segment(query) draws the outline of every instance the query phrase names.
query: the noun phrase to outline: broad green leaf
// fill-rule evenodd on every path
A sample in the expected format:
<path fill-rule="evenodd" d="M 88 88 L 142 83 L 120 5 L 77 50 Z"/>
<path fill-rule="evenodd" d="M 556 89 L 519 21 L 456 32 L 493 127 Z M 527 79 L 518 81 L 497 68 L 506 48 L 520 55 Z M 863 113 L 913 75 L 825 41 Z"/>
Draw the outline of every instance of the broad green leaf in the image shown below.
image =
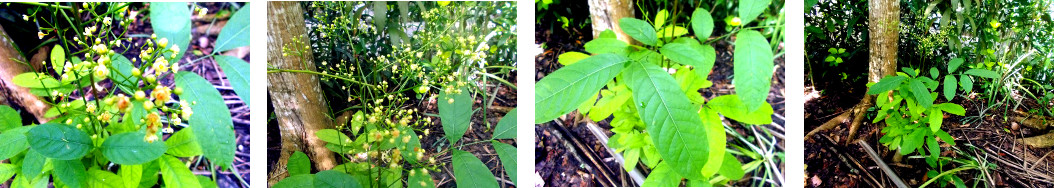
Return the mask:
<path fill-rule="evenodd" d="M 585 50 L 590 53 L 594 55 L 602 54 L 607 53 L 612 53 L 623 56 L 628 55 L 629 51 L 629 47 L 627 43 L 622 41 L 615 38 L 598 38 L 588 42 L 584 46 Z"/>
<path fill-rule="evenodd" d="M 378 30 L 386 30 L 387 18 L 387 10 L 388 12 L 387 2 L 373 2 L 373 6 L 371 7 L 370 11 L 376 13 L 372 15 L 373 17 L 373 22 L 375 26 Z"/>
<path fill-rule="evenodd" d="M 31 149 L 44 156 L 58 160 L 69 160 L 78 159 L 86 155 L 92 147 L 92 142 L 89 136 L 84 132 L 72 126 L 55 123 L 45 123 L 29 130 L 26 134 L 27 139 Z"/>
<path fill-rule="evenodd" d="M 145 164 L 141 165 L 143 170 L 143 175 L 138 183 L 140 185 L 137 187 L 153 187 L 158 184 L 159 175 L 161 172 L 161 165 L 163 158 L 158 160 L 149 162 Z"/>
<path fill-rule="evenodd" d="M 187 2 L 155 2 L 150 4 L 149 10 L 150 14 L 150 19 L 152 23 L 165 23 L 163 24 L 151 24 L 152 28 L 158 39 L 167 38 L 169 42 L 167 48 L 171 48 L 178 45 L 180 53 L 174 58 L 169 58 L 168 62 L 178 62 L 187 51 L 190 43 L 191 35 L 191 13 Z M 163 57 L 171 57 L 171 52 L 165 52 Z"/>
<path fill-rule="evenodd" d="M 87 183 L 88 187 L 99 188 L 125 188 L 125 183 L 121 177 L 108 171 L 105 171 L 97 169 L 92 169 L 86 173 L 88 174 Z"/>
<path fill-rule="evenodd" d="M 235 57 L 222 55 L 214 56 L 215 61 L 222 69 L 233 89 L 246 105 L 246 107 L 250 105 L 250 67 L 248 63 L 241 59 Z M 247 5 L 245 9 L 248 9 Z"/>
<path fill-rule="evenodd" d="M 112 135 L 101 145 L 102 154 L 115 163 L 123 165 L 137 165 L 152 161 L 158 158 L 165 153 L 168 148 L 163 142 L 157 141 L 150 143 L 144 141 L 145 133 L 139 132 L 130 132 Z"/>
<path fill-rule="evenodd" d="M 699 107 L 693 106 L 680 89 L 674 78 L 655 64 L 638 62 L 634 61 L 630 63 L 623 75 L 627 81 L 630 88 L 633 92 L 633 103 L 637 110 L 640 118 L 647 126 L 647 130 L 651 135 L 655 145 L 662 157 L 666 161 L 681 175 L 690 179 L 701 179 L 703 175 L 699 173 L 706 161 L 708 151 L 706 133 L 703 127 L 699 126 L 702 122 L 697 114 Z"/>
<path fill-rule="evenodd" d="M 959 82 L 960 86 L 962 87 L 965 94 L 970 94 L 968 93 L 972 92 L 973 82 L 972 78 L 967 75 L 961 75 Z"/>
<path fill-rule="evenodd" d="M 766 101 L 770 89 L 774 66 L 773 61 L 773 54 L 766 39 L 759 32 L 751 30 L 744 30 L 737 34 L 737 38 L 735 42 L 734 57 L 734 75 L 733 82 L 735 86 L 735 91 L 746 105 L 748 111 L 753 111 L 759 108 Z M 675 164 L 670 165 L 677 166 Z"/>
<path fill-rule="evenodd" d="M 314 180 L 314 187 L 319 188 L 357 188 L 362 187 L 358 180 L 351 176 L 342 172 L 331 170 L 327 171 L 323 171 L 316 174 Z"/>
<path fill-rule="evenodd" d="M 654 28 L 657 29 L 662 28 L 662 26 L 664 26 L 667 19 L 669 15 L 667 10 L 665 9 L 663 9 L 656 13 L 654 21 Z"/>
<path fill-rule="evenodd" d="M 404 159 L 412 164 L 416 164 L 418 159 L 415 151 L 421 148 L 420 138 L 412 128 L 408 126 L 401 126 L 396 128 L 402 132 L 399 138 L 399 143 L 397 147 L 405 152 L 401 152 Z M 401 142 L 405 140 L 407 142 Z"/>
<path fill-rule="evenodd" d="M 499 187 L 493 175 L 487 167 L 479 159 L 469 152 L 453 149 L 451 158 L 453 165 L 454 177 L 458 188 L 459 187 L 490 188 L 495 188 Z"/>
<path fill-rule="evenodd" d="M 190 130 L 193 129 L 194 136 L 198 141 L 202 149 L 204 156 L 215 164 L 227 167 L 233 162 L 235 147 L 235 139 L 231 114 L 222 97 L 212 84 L 203 78 L 192 72 L 181 71 L 175 75 L 176 85 L 184 89 L 183 94 L 178 96 L 185 101 L 189 101 L 193 114 L 188 121 Z"/>
<path fill-rule="evenodd" d="M 629 100 L 632 95 L 629 92 L 625 84 L 619 84 L 613 89 L 609 88 L 610 91 L 606 90 L 602 90 L 601 92 L 603 96 L 590 111 L 592 112 L 588 114 L 590 118 L 595 121 L 600 121 L 610 116 L 621 107 L 622 107 L 625 102 Z"/>
<path fill-rule="evenodd" d="M 25 133 L 29 131 L 33 127 L 17 127 L 19 128 L 10 129 L 6 131 L 2 131 L 2 134 L 0 134 L 0 147 L 0 156 L 0 161 L 8 159 L 14 156 L 27 150 L 29 146 Z"/>
<path fill-rule="evenodd" d="M 951 103 L 942 103 L 935 106 L 936 108 L 949 113 L 961 116 L 965 115 L 965 109 L 961 106 L 957 104 Z"/>
<path fill-rule="evenodd" d="M 688 33 L 688 29 L 678 26 L 668 26 L 657 31 L 656 34 L 659 38 L 671 38 L 678 37 L 684 35 Z"/>
<path fill-rule="evenodd" d="M 918 72 L 917 70 L 910 67 L 902 67 L 901 70 L 912 77 L 913 78 L 918 76 Z"/>
<path fill-rule="evenodd" d="M 934 108 L 930 110 L 928 115 L 929 121 L 928 121 L 931 131 L 935 132 L 940 129 L 943 122 L 943 114 L 941 110 L 937 108 Z"/>
<path fill-rule="evenodd" d="M 903 138 L 903 142 L 901 145 L 900 152 L 903 156 L 911 153 L 915 151 L 919 147 L 923 144 L 924 140 L 925 129 L 920 128 L 915 130 L 911 133 Z"/>
<path fill-rule="evenodd" d="M 721 166 L 720 170 L 720 174 L 733 180 L 742 179 L 745 173 L 742 167 L 742 163 L 735 157 L 730 153 L 726 153 Z"/>
<path fill-rule="evenodd" d="M 943 93 L 945 97 L 948 101 L 951 101 L 954 97 L 956 93 L 955 93 L 957 89 L 957 85 L 958 83 L 956 79 L 953 75 L 946 75 L 944 80 L 943 89 Z"/>
<path fill-rule="evenodd" d="M 165 153 L 178 157 L 189 157 L 201 155 L 203 153 L 200 145 L 192 132 L 194 130 L 185 128 L 171 135 L 165 143 L 168 149 Z"/>
<path fill-rule="evenodd" d="M 590 57 L 588 54 L 580 53 L 582 52 L 568 52 L 561 54 L 558 58 L 558 62 L 563 65 L 565 66 L 573 64 L 583 59 Z"/>
<path fill-rule="evenodd" d="M 935 165 L 935 163 L 940 155 L 940 149 L 939 145 L 936 140 L 935 137 L 931 136 L 927 136 L 926 139 L 926 144 L 928 151 L 928 161 L 933 161 Z"/>
<path fill-rule="evenodd" d="M 431 176 L 426 169 L 422 168 L 411 169 L 410 175 L 407 180 L 407 188 L 432 188 L 436 187 L 434 182 Z"/>
<path fill-rule="evenodd" d="M 162 156 L 159 161 L 161 169 L 161 175 L 165 186 L 167 187 L 200 188 L 200 185 L 197 180 L 194 174 L 190 170 L 183 162 L 176 158 L 171 156 Z"/>
<path fill-rule="evenodd" d="M 713 47 L 692 42 L 693 43 L 669 43 L 662 46 L 660 52 L 667 58 L 675 62 L 686 65 L 690 65 L 700 70 L 707 70 L 707 73 L 712 68 L 716 58 L 716 54 Z"/>
<path fill-rule="evenodd" d="M 0 163 L 0 179 L 4 180 L 8 180 L 12 178 L 17 172 L 18 170 L 18 166 L 11 164 Z"/>
<path fill-rule="evenodd" d="M 930 75 L 932 79 L 936 79 L 940 78 L 937 76 L 939 76 L 939 72 L 935 67 L 931 67 L 930 70 Z"/>
<path fill-rule="evenodd" d="M 246 46 L 250 44 L 249 38 L 250 34 L 250 7 L 248 3 L 240 9 L 236 11 L 221 31 L 218 36 L 215 42 L 215 52 L 220 52 L 225 51 L 239 47 Z M 247 68 L 244 72 L 248 72 Z M 224 68 L 225 72 L 228 69 Z"/>
<path fill-rule="evenodd" d="M 660 162 L 648 175 L 645 180 L 641 186 L 644 187 L 674 187 L 678 186 L 681 182 L 681 177 L 668 165 L 664 162 Z"/>
<path fill-rule="evenodd" d="M 557 118 L 562 115 L 569 113 L 576 108 L 578 104 L 590 99 L 591 96 L 604 87 L 606 83 L 613 79 L 624 67 L 624 63 L 629 60 L 625 57 L 613 54 L 601 54 L 590 57 L 579 62 L 559 69 L 543 78 L 536 83 L 535 90 L 536 109 L 547 109 L 545 110 L 535 110 L 535 123 L 544 123 Z"/>
<path fill-rule="evenodd" d="M 706 41 L 712 33 L 713 27 L 714 27 L 713 23 L 714 23 L 713 19 L 710 14 L 709 11 L 703 8 L 696 8 L 692 15 L 691 25 L 694 32 L 699 41 Z"/>
<path fill-rule="evenodd" d="M 772 0 L 739 0 L 739 16 L 742 21 L 742 25 L 746 25 L 756 19 L 770 4 Z"/>
<path fill-rule="evenodd" d="M 202 176 L 196 176 L 198 181 L 202 188 L 218 188 L 218 185 L 208 177 Z"/>
<path fill-rule="evenodd" d="M 517 125 L 516 121 L 517 117 L 517 109 L 513 109 L 506 114 L 498 123 L 494 130 L 493 139 L 515 139 L 517 131 Z"/>
<path fill-rule="evenodd" d="M 1000 74 L 994 71 L 983 69 L 970 69 L 965 72 L 965 74 L 977 76 L 987 78 L 995 79 L 999 79 L 1001 76 Z"/>
<path fill-rule="evenodd" d="M 955 142 L 953 137 L 951 137 L 951 135 L 946 132 L 942 130 L 939 130 L 934 133 L 934 134 L 943 141 L 950 144 L 951 145 L 955 145 Z"/>
<path fill-rule="evenodd" d="M 638 163 L 639 162 L 641 149 L 639 148 L 633 148 L 625 150 L 624 155 L 625 160 L 622 165 L 623 165 L 624 170 L 628 172 L 633 171 Z"/>
<path fill-rule="evenodd" d="M 311 168 L 310 160 L 305 153 L 299 151 L 295 151 L 289 158 L 287 168 L 290 176 L 293 176 L 305 174 L 310 174 Z"/>
<path fill-rule="evenodd" d="M 45 113 L 45 117 L 55 117 L 62 114 L 63 113 L 69 113 L 69 111 L 74 111 L 82 109 L 85 105 L 86 101 L 82 100 L 74 100 L 72 101 L 63 103 L 59 103 L 59 105 L 53 106 L 46 111 Z"/>
<path fill-rule="evenodd" d="M 73 160 L 53 160 L 54 174 L 56 180 L 60 181 L 67 186 L 73 188 L 84 187 L 86 182 L 87 171 L 83 163 L 78 159 Z"/>
<path fill-rule="evenodd" d="M 492 141 L 492 145 L 493 145 L 502 165 L 505 172 L 514 184 L 517 184 L 517 148 L 514 146 L 496 141 Z"/>
<path fill-rule="evenodd" d="M 133 187 L 138 187 L 139 183 L 142 179 L 143 171 L 143 165 L 121 165 L 118 172 L 123 181 L 124 187 L 132 188 Z"/>
<path fill-rule="evenodd" d="M 575 109 L 577 109 L 579 114 L 588 114 L 594 105 L 597 101 L 595 100 L 587 100 L 583 102 Z M 595 94 L 593 95 L 595 96 L 590 97 L 590 99 L 594 99 L 598 97 L 599 93 Z"/>
<path fill-rule="evenodd" d="M 30 179 L 34 179 L 39 176 L 45 172 L 44 170 L 45 164 L 49 163 L 48 158 L 33 150 L 29 150 L 25 155 L 25 157 L 22 162 L 21 175 L 26 176 Z"/>
<path fill-rule="evenodd" d="M 441 92 L 438 97 L 439 97 L 438 107 L 439 115 L 441 119 L 445 136 L 450 141 L 450 145 L 456 143 L 465 133 L 468 129 L 471 123 L 470 121 L 472 117 L 474 100 L 467 89 L 462 89 L 457 93 L 451 93 Z"/>
<path fill-rule="evenodd" d="M 343 144 L 350 143 L 351 139 L 349 137 L 342 133 L 336 130 L 332 129 L 323 129 L 315 132 L 315 136 L 319 139 L 326 142 L 334 144 Z"/>
<path fill-rule="evenodd" d="M 707 106 L 719 112 L 726 117 L 730 118 L 743 123 L 757 125 L 763 125 L 772 123 L 772 114 L 774 113 L 772 107 L 767 102 L 761 106 L 758 110 L 752 111 L 747 111 L 745 106 L 736 95 L 723 95 L 722 96 L 716 97 L 710 100 L 707 104 Z"/>
<path fill-rule="evenodd" d="M 0 119 L 3 119 L 3 121 L 0 121 L 0 133 L 3 133 L 8 130 L 16 128 L 22 126 L 22 120 L 20 114 L 15 110 L 9 106 L 5 105 L 0 105 Z M 3 146 L 8 146 L 7 144 Z"/>
<path fill-rule="evenodd" d="M 933 99 L 925 85 L 918 79 L 913 79 L 909 81 L 909 86 L 911 90 L 912 94 L 915 98 L 917 103 L 923 108 L 928 108 L 933 104 Z"/>
<path fill-rule="evenodd" d="M 437 1 L 437 4 L 441 6 L 446 6 L 450 4 L 452 2 L 450 1 Z"/>
<path fill-rule="evenodd" d="M 311 174 L 303 174 L 301 175 L 294 175 L 281 180 L 272 187 L 274 188 L 293 188 L 314 187 L 315 175 Z"/>
<path fill-rule="evenodd" d="M 50 57 L 52 68 L 55 70 L 56 74 L 60 75 L 63 74 L 64 70 L 65 61 L 66 61 L 65 51 L 61 45 L 55 45 L 51 52 Z"/>
<path fill-rule="evenodd" d="M 132 76 L 132 69 L 134 66 L 127 58 L 120 54 L 116 54 L 111 57 L 111 72 L 109 77 L 115 85 L 125 93 L 135 93 L 139 82 L 139 78 Z"/>
<path fill-rule="evenodd" d="M 655 29 L 649 24 L 645 21 L 639 19 L 628 17 L 619 19 L 619 23 L 618 23 L 622 31 L 634 39 L 644 44 L 653 46 L 657 44 L 658 40 Z"/>
<path fill-rule="evenodd" d="M 702 126 L 706 132 L 706 143 L 708 148 L 722 148 L 720 149 L 715 149 L 708 151 L 707 159 L 702 169 L 702 176 L 706 177 L 710 177 L 719 172 L 720 168 L 724 160 L 725 154 L 726 140 L 723 123 L 716 110 L 713 110 L 707 107 L 702 107 L 698 114 L 698 115 L 703 122 Z"/>
<path fill-rule="evenodd" d="M 949 74 L 954 73 L 964 61 L 962 58 L 955 58 L 949 61 L 948 70 Z"/>

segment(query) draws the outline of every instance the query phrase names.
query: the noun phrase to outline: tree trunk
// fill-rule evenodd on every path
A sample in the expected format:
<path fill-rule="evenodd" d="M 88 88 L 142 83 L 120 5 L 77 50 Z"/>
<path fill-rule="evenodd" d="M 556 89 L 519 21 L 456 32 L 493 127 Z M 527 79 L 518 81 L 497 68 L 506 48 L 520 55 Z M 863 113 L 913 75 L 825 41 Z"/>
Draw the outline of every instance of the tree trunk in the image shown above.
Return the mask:
<path fill-rule="evenodd" d="M 869 35 L 869 58 L 868 82 L 878 83 L 882 78 L 888 75 L 894 75 L 896 71 L 899 34 L 899 16 L 900 10 L 899 1 L 895 0 L 873 0 L 868 2 L 869 8 L 868 27 Z M 866 118 L 865 116 L 867 109 L 873 106 L 874 96 L 865 95 L 859 103 L 842 114 L 828 121 L 819 127 L 811 131 L 806 135 L 806 139 L 810 139 L 812 135 L 820 131 L 829 129 L 841 124 L 851 119 L 848 136 L 844 143 L 850 143 L 855 139 L 861 123 Z"/>
<path fill-rule="evenodd" d="M 332 169 L 335 165 L 334 153 L 325 148 L 325 143 L 315 137 L 315 132 L 319 130 L 334 127 L 333 120 L 326 116 L 329 109 L 321 90 L 318 77 L 312 74 L 294 73 L 268 73 L 268 92 L 272 99 L 273 108 L 280 131 L 282 143 L 282 150 L 278 161 L 268 179 L 268 184 L 272 185 L 288 175 L 286 167 L 290 155 L 296 151 L 301 151 L 308 155 L 317 170 L 322 171 Z M 308 70 L 314 71 L 313 56 L 309 47 L 311 42 L 307 37 L 303 11 L 298 2 L 268 2 L 268 38 L 267 45 L 269 66 L 281 69 Z M 284 56 L 282 51 L 283 45 L 292 49 L 307 49 L 301 57 L 291 54 Z M 292 43 L 293 38 L 299 38 L 304 43 Z"/>
<path fill-rule="evenodd" d="M 635 43 L 633 39 L 622 31 L 618 24 L 618 19 L 626 17 L 634 17 L 633 3 L 629 0 L 588 0 L 589 9 L 591 16 L 593 31 L 593 38 L 598 38 L 601 32 L 610 29 L 616 33 L 618 39 L 632 44 Z"/>
<path fill-rule="evenodd" d="M 30 67 L 26 67 L 22 64 L 14 60 L 23 61 L 27 59 L 21 55 L 14 47 L 10 41 L 13 41 L 7 33 L 0 27 L 0 44 L 0 105 L 7 105 L 17 109 L 21 109 L 33 115 L 38 123 L 42 123 L 51 119 L 45 118 L 44 115 L 49 106 L 43 102 L 36 96 L 30 93 L 28 88 L 18 86 L 12 82 L 13 77 L 22 73 L 36 71 Z M 28 63 L 35 66 L 34 60 Z M 42 59 L 35 62 L 43 61 Z"/>

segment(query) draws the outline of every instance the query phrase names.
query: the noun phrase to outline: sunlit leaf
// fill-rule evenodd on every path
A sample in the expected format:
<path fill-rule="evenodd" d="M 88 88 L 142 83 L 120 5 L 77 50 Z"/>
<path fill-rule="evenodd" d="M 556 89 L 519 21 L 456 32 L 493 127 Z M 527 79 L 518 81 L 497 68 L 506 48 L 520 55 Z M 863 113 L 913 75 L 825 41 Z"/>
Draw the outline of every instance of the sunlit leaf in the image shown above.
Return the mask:
<path fill-rule="evenodd" d="M 734 74 L 733 81 L 736 92 L 746 106 L 748 111 L 753 111 L 757 109 L 767 100 L 770 88 L 774 65 L 773 60 L 773 54 L 766 39 L 759 32 L 751 30 L 744 30 L 737 34 L 734 52 Z"/>

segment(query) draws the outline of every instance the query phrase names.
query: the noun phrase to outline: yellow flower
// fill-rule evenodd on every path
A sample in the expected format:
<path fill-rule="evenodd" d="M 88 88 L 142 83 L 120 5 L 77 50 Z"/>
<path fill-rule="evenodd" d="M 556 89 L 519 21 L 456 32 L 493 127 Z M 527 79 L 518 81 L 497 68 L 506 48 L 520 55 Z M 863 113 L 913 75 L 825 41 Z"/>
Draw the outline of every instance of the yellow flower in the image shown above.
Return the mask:
<path fill-rule="evenodd" d="M 158 140 L 157 133 L 160 128 L 161 124 L 160 117 L 157 113 L 158 112 L 152 112 L 146 116 L 146 136 L 144 137 L 144 141 L 151 143 L 152 143 L 157 140 Z"/>
<path fill-rule="evenodd" d="M 38 31 L 38 38 L 41 39 L 45 36 L 47 35 L 42 32 Z"/>
<path fill-rule="evenodd" d="M 145 92 L 144 92 L 141 90 L 137 90 L 135 93 L 135 99 L 138 101 L 144 100 L 146 96 Z"/>
<path fill-rule="evenodd" d="M 154 89 L 151 94 L 151 95 L 155 100 L 163 102 L 167 102 L 171 97 L 171 89 L 167 87 L 158 85 Z"/>
<path fill-rule="evenodd" d="M 129 97 L 128 97 L 123 94 L 119 94 L 117 98 L 117 102 L 116 104 L 119 111 L 123 113 L 127 111 L 128 108 L 130 108 L 131 104 Z"/>
<path fill-rule="evenodd" d="M 742 24 L 741 21 L 742 20 L 738 17 L 735 17 L 731 20 L 730 25 L 733 26 L 738 26 Z"/>
<path fill-rule="evenodd" d="M 94 75 L 98 80 L 106 79 L 110 71 L 104 65 L 100 63 L 93 69 L 94 73 Z"/>
<path fill-rule="evenodd" d="M 997 29 L 1001 24 L 1001 23 L 995 20 L 992 20 L 990 23 L 991 27 L 995 29 Z"/>
<path fill-rule="evenodd" d="M 166 47 L 168 43 L 168 39 L 166 38 L 161 38 L 157 43 L 160 48 L 164 48 Z"/>
<path fill-rule="evenodd" d="M 182 119 L 186 119 L 189 120 L 193 113 L 192 109 L 189 104 L 185 101 L 181 101 L 180 104 L 182 113 L 181 114 Z"/>

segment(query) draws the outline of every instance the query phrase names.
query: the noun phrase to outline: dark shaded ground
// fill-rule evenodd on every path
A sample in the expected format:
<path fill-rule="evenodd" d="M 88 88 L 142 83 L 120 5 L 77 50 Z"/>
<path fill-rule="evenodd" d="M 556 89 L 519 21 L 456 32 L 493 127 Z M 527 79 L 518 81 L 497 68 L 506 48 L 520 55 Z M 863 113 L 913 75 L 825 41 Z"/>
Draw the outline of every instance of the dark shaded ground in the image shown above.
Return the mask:
<path fill-rule="evenodd" d="M 988 105 L 988 99 L 981 98 L 983 91 L 974 91 L 982 93 L 965 96 L 958 96 L 951 102 L 962 105 L 967 111 L 966 116 L 960 116 L 947 114 L 942 128 L 954 137 L 957 144 L 955 148 L 963 150 L 965 154 L 979 158 L 981 162 L 994 164 L 999 168 L 986 172 L 968 170 L 957 173 L 967 184 L 992 182 L 996 187 L 1054 187 L 1054 181 L 1049 177 L 1052 172 L 1050 153 L 1054 150 L 1033 148 L 1015 141 L 1014 139 L 1044 134 L 1047 130 L 1036 130 L 1028 128 L 1015 128 L 1017 123 L 1008 118 L 1014 113 L 1014 104 Z M 810 138 L 805 138 L 805 159 L 806 185 L 810 187 L 857 187 L 894 186 L 890 180 L 858 144 L 847 144 L 848 124 L 843 124 L 830 130 L 822 131 Z M 867 88 L 862 84 L 843 82 L 838 78 L 818 78 L 814 81 L 819 87 L 814 88 L 810 82 L 806 81 L 805 132 L 809 132 L 828 120 L 850 108 L 861 100 Z M 879 128 L 885 124 L 874 124 L 868 123 L 874 114 L 869 114 L 859 130 L 859 137 L 867 142 L 896 173 L 904 181 L 910 186 L 917 186 L 928 180 L 926 173 L 930 168 L 923 159 L 906 157 L 901 163 L 893 163 L 893 153 L 877 142 L 882 135 Z M 942 147 L 942 156 L 963 159 L 969 157 L 953 151 L 945 143 Z M 1035 100 L 1026 98 L 1018 110 L 1025 111 L 1032 109 L 1042 108 Z M 980 174 L 991 174 L 990 179 L 972 180 Z"/>
<path fill-rule="evenodd" d="M 636 186 L 622 166 L 612 155 L 607 148 L 606 143 L 598 139 L 582 121 L 578 121 L 580 115 L 575 114 L 576 118 L 560 119 L 543 124 L 535 125 L 535 172 L 543 180 L 546 187 L 587 187 L 610 186 Z M 574 28 L 569 31 L 557 26 L 552 26 L 555 22 L 542 19 L 536 26 L 536 43 L 545 47 L 544 51 L 536 57 L 536 81 L 563 66 L 556 62 L 559 55 L 570 51 L 584 52 L 584 44 L 592 39 L 589 28 L 582 29 Z M 715 86 L 699 90 L 706 99 L 734 93 L 731 83 L 733 71 L 732 65 L 733 45 L 723 41 L 713 44 L 717 52 L 717 60 L 709 79 Z M 779 133 L 778 151 L 783 152 L 782 133 L 785 120 L 783 116 L 785 110 L 784 95 L 784 58 L 778 58 L 775 63 L 777 69 L 773 77 L 773 82 L 768 101 L 777 115 L 773 119 L 775 125 L 763 126 Z M 613 135 L 608 119 L 597 123 L 607 137 Z M 748 135 L 749 130 L 735 122 L 731 125 L 740 135 Z M 642 164 L 637 165 L 646 172 L 640 172 L 646 177 L 648 169 Z M 731 146 L 735 140 L 730 136 L 728 142 Z M 781 160 L 779 164 L 781 171 L 784 165 Z M 740 161 L 748 162 L 741 157 Z M 751 179 L 749 175 L 744 179 Z"/>
<path fill-rule="evenodd" d="M 197 73 L 214 85 L 221 94 L 231 112 L 237 144 L 235 155 L 235 161 L 231 165 L 245 182 L 250 182 L 249 130 L 250 109 L 235 93 L 219 67 L 211 58 L 200 59 L 211 52 L 212 46 L 218 34 L 219 28 L 223 27 L 230 14 L 231 6 L 243 6 L 245 3 L 196 3 L 197 6 L 208 8 L 208 14 L 202 19 L 194 16 L 192 25 L 196 26 L 212 24 L 215 17 L 214 31 L 206 32 L 204 28 L 196 27 L 192 29 L 192 41 L 189 50 L 184 50 L 184 56 L 179 62 L 181 70 Z M 134 3 L 129 6 L 129 10 L 136 10 L 140 11 L 138 19 L 127 27 L 128 34 L 132 39 L 130 49 L 128 45 L 113 49 L 129 58 L 138 56 L 140 48 L 149 38 L 143 37 L 153 33 L 147 9 L 149 3 Z M 26 54 L 31 55 L 36 53 L 35 47 L 42 42 L 35 35 L 37 30 L 35 24 L 25 28 L 27 22 L 22 21 L 20 15 L 17 20 L 6 19 L 0 22 L 4 24 L 4 28 L 15 40 L 20 49 Z M 232 170 L 217 171 L 215 182 L 220 187 L 246 187 Z M 195 163 L 190 167 L 194 174 L 211 177 L 212 173 L 207 162 Z M 248 54 L 249 48 L 245 47 L 226 54 L 234 56 L 251 63 Z M 22 11 L 17 7 L 29 7 L 22 5 L 13 5 L 11 9 L 0 11 L 4 18 Z M 158 82 L 164 85 L 174 85 L 172 75 L 158 78 Z M 104 81 L 99 83 L 105 88 L 116 88 L 108 81 Z M 120 33 L 126 28 L 114 28 L 112 32 Z M 193 51 L 202 51 L 201 56 Z M 23 37 L 28 35 L 34 35 L 33 37 Z M 172 127 L 178 131 L 180 127 Z M 79 49 L 69 49 L 73 51 Z"/>

